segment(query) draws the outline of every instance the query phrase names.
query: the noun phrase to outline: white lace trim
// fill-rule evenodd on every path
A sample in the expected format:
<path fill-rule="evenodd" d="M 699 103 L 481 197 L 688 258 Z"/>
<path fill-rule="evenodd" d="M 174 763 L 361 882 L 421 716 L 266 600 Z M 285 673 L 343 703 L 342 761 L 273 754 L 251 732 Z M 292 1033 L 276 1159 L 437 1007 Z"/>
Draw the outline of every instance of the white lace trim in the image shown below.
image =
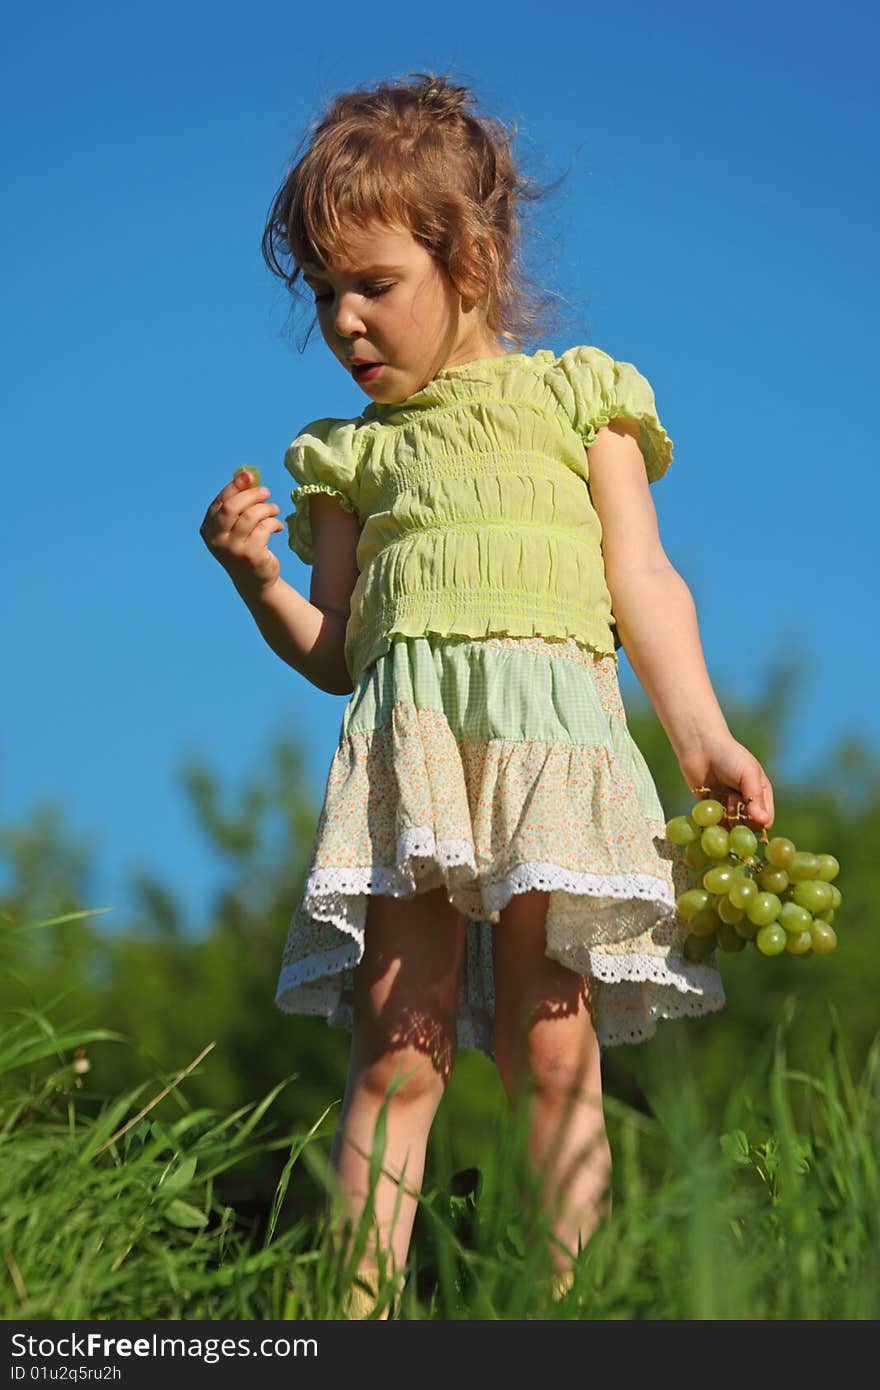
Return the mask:
<path fill-rule="evenodd" d="M 661 879 L 644 874 L 599 875 L 572 871 L 550 863 L 530 863 L 518 866 L 507 875 L 501 883 L 487 886 L 483 893 L 491 908 L 498 910 L 507 904 L 514 893 L 540 889 L 594 897 L 609 897 L 623 900 L 638 899 L 663 904 L 673 910 L 675 903 L 674 895 Z"/>
<path fill-rule="evenodd" d="M 412 861 L 424 861 L 443 870 L 465 867 L 473 878 L 479 877 L 472 844 L 464 840 L 436 841 L 431 828 L 410 828 L 399 834 L 396 866 L 333 866 L 312 871 L 306 879 L 302 900 L 317 920 L 330 921 L 344 930 L 363 925 L 360 912 L 352 920 L 339 904 L 340 898 L 377 893 L 405 897 L 415 892 L 426 871 Z M 664 905 L 672 911 L 675 906 L 675 895 L 663 879 L 645 874 L 600 875 L 578 872 L 550 863 L 533 862 L 516 866 L 499 881 L 483 883 L 481 909 L 474 913 L 473 890 L 463 897 L 459 909 L 470 916 L 499 913 L 515 893 L 537 889 L 623 900 L 639 899 Z M 450 881 L 450 898 L 456 906 L 456 882 Z"/>

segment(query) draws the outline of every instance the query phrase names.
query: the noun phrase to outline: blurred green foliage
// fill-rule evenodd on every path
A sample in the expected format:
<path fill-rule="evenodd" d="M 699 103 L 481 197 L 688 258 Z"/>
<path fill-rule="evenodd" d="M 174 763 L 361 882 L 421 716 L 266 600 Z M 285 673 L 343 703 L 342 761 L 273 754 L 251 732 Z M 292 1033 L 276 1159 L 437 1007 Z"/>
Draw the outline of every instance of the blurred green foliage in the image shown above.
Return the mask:
<path fill-rule="evenodd" d="M 0 981 L 0 1008 L 50 1009 L 57 1027 L 99 1028 L 123 1035 L 129 1043 L 102 1042 L 90 1051 L 90 1083 L 99 1095 L 126 1093 L 148 1073 L 169 1081 L 211 1042 L 215 1047 L 186 1083 L 191 1102 L 226 1113 L 247 1105 L 288 1078 L 273 1109 L 281 1129 L 305 1130 L 330 1106 L 323 1133 L 328 1148 L 345 1082 L 350 1036 L 316 1018 L 290 1018 L 274 1008 L 273 995 L 287 926 L 307 869 L 319 805 L 305 775 L 302 751 L 293 737 L 267 748 L 260 776 L 238 788 L 224 787 L 216 770 L 195 762 L 182 769 L 182 787 L 199 826 L 226 863 L 226 875 L 207 925 L 186 921 L 173 887 L 151 872 L 133 880 L 137 907 L 126 920 L 94 914 L 31 934 L 26 954 L 6 949 Z M 758 1051 L 791 996 L 798 1004 L 788 1043 L 791 1065 L 811 1072 L 821 1068 L 830 1040 L 831 1001 L 839 1012 L 843 1047 L 854 1071 L 861 1070 L 878 1027 L 880 863 L 872 830 L 880 816 L 880 758 L 856 734 L 841 741 L 805 781 L 788 781 L 778 772 L 794 697 L 803 672 L 784 664 L 769 672 L 762 695 L 751 705 L 721 696 L 732 732 L 762 761 L 774 784 L 777 830 L 806 848 L 834 853 L 841 862 L 838 950 L 829 957 L 763 959 L 752 951 L 719 959 L 728 996 L 727 1009 L 706 1019 L 660 1022 L 654 1038 L 640 1045 L 607 1049 L 603 1061 L 611 1138 L 614 1147 L 614 1101 L 651 1116 L 671 1074 L 693 1078 L 712 1117 L 722 1125 L 731 1086 L 759 1063 Z M 61 807 L 40 806 L 28 824 L 0 826 L 0 869 L 8 887 L 0 899 L 0 921 L 10 925 L 89 909 L 88 885 L 96 850 L 67 830 Z M 442 1144 L 432 1136 L 427 1168 L 431 1179 L 448 1185 L 457 1171 L 479 1168 L 505 1100 L 494 1067 L 481 1053 L 462 1051 L 442 1107 Z M 651 769 L 667 816 L 684 812 L 692 801 L 660 723 L 644 701 L 626 696 L 630 728 Z M 217 1183 L 223 1199 L 257 1227 L 266 1221 L 284 1158 L 266 1152 Z M 285 1220 L 294 1220 L 321 1200 L 319 1186 L 304 1168 L 290 1182 Z"/>

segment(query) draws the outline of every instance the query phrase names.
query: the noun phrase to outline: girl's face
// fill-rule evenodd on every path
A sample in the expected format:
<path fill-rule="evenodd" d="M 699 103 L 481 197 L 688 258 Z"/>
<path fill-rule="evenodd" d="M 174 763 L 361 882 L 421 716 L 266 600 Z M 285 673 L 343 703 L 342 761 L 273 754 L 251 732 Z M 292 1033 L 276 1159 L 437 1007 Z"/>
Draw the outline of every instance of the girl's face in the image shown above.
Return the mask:
<path fill-rule="evenodd" d="M 318 323 L 328 347 L 374 402 L 395 404 L 422 389 L 440 369 L 502 354 L 505 350 L 486 328 L 479 309 L 463 302 L 441 264 L 404 228 L 375 223 L 350 231 L 346 238 L 349 258 L 345 264 L 321 265 L 305 261 L 301 267 L 304 280 L 314 291 Z"/>

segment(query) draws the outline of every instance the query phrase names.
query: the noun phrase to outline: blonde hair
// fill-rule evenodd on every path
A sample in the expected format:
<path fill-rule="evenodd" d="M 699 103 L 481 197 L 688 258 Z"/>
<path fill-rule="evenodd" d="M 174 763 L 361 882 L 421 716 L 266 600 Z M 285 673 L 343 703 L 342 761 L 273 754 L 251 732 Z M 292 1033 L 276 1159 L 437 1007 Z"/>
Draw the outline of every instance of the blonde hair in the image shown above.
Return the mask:
<path fill-rule="evenodd" d="M 402 226 L 440 263 L 460 295 L 482 306 L 487 329 L 523 350 L 523 335 L 546 330 L 554 317 L 547 295 L 526 279 L 520 264 L 521 202 L 541 199 L 556 183 L 542 187 L 519 171 L 509 149 L 519 127 L 508 132 L 497 120 L 476 112 L 470 89 L 429 73 L 409 73 L 403 78 L 338 94 L 311 128 L 311 142 L 296 163 L 292 164 L 275 196 L 262 236 L 262 254 L 269 268 L 295 296 L 302 262 L 330 263 L 345 259 L 344 220 Z"/>

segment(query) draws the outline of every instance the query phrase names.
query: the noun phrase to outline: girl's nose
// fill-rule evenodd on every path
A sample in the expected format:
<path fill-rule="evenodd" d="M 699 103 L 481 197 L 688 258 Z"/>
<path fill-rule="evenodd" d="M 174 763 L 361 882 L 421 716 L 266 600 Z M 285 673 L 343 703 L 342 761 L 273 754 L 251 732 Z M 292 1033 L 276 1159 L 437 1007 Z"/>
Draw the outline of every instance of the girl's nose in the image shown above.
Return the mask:
<path fill-rule="evenodd" d="M 338 300 L 334 320 L 334 327 L 340 336 L 347 337 L 357 332 L 364 333 L 365 329 L 362 319 L 350 297 L 343 294 Z"/>

